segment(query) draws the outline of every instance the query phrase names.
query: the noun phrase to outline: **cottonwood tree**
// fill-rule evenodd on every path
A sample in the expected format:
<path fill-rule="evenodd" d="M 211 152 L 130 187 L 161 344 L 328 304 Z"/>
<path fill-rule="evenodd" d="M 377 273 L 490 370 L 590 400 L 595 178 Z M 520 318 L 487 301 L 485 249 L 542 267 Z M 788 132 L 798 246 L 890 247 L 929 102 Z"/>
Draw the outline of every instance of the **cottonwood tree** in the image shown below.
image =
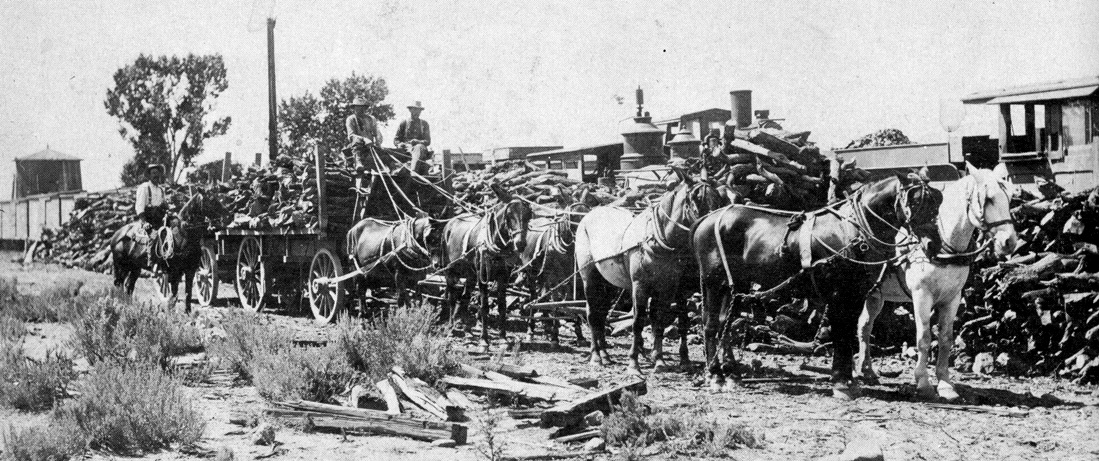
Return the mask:
<path fill-rule="evenodd" d="M 381 123 L 391 120 L 395 114 L 392 105 L 382 103 L 388 94 L 388 90 L 385 79 L 353 74 L 344 80 L 330 79 L 321 89 L 318 97 L 309 92 L 282 100 L 278 109 L 279 151 L 292 156 L 303 156 L 309 149 L 308 143 L 312 139 L 332 150 L 338 150 L 348 143 L 344 125 L 346 117 L 353 112 L 348 105 L 355 97 L 362 97 L 369 103 L 368 112 Z"/>
<path fill-rule="evenodd" d="M 228 87 L 223 57 L 217 54 L 201 56 L 190 54 L 185 57 L 169 56 L 152 57 L 142 54 L 132 64 L 118 70 L 114 75 L 114 87 L 108 90 L 105 104 L 108 114 L 119 119 L 121 136 L 133 145 L 135 156 L 124 166 L 121 179 L 126 186 L 141 183 L 145 166 L 154 163 L 164 163 L 169 181 L 174 180 L 177 171 L 201 153 L 206 139 L 226 133 L 231 121 L 230 116 L 220 117 L 214 111 L 215 101 Z"/>

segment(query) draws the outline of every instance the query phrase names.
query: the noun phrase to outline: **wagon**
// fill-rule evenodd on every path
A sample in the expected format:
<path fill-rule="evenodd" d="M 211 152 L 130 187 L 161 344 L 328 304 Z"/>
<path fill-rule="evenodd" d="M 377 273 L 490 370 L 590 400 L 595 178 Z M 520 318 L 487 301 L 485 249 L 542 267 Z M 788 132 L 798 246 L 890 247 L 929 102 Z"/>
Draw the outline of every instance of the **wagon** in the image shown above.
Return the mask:
<path fill-rule="evenodd" d="M 367 287 L 358 287 L 355 278 L 341 279 L 353 265 L 346 253 L 346 233 L 354 223 L 364 218 L 394 220 L 421 212 L 438 216 L 450 202 L 441 188 L 442 181 L 439 176 L 397 177 L 385 172 L 369 172 L 356 179 L 358 192 L 349 217 L 330 210 L 326 181 L 324 155 L 316 155 L 318 195 L 315 208 L 317 225 L 306 228 L 252 230 L 248 229 L 225 229 L 204 240 L 200 267 L 194 282 L 200 305 L 209 307 L 218 297 L 218 287 L 222 282 L 234 284 L 238 301 L 243 308 L 256 312 L 276 306 L 297 311 L 307 301 L 316 320 L 323 324 L 333 321 L 352 299 L 361 300 L 361 294 Z M 324 283 L 313 283 L 320 278 Z"/>

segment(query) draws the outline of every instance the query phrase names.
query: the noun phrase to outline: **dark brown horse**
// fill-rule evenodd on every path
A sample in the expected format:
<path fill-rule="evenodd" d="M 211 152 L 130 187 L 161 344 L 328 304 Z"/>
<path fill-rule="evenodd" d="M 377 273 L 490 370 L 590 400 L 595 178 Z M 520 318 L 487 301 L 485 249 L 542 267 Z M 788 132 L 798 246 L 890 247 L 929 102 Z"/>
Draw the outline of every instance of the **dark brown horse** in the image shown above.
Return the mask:
<path fill-rule="evenodd" d="M 728 197 L 721 193 L 708 179 L 696 180 L 676 169 L 680 184 L 664 195 L 655 205 L 635 216 L 630 211 L 615 207 L 597 207 L 581 220 L 577 233 L 576 259 L 588 304 L 588 319 L 592 332 L 591 363 L 599 365 L 608 359 L 604 328 L 609 311 L 619 290 L 628 290 L 632 295 L 634 319 L 630 364 L 631 371 L 639 373 L 638 357 L 642 349 L 642 331 L 645 325 L 646 310 L 650 308 L 654 339 L 653 361 L 658 369 L 663 367 L 662 344 L 665 321 L 673 314 L 680 319 L 682 331 L 680 357 L 684 365 L 688 363 L 686 344 L 686 315 L 680 282 L 683 272 L 694 270 L 690 249 L 691 226 L 705 214 L 728 203 Z M 676 300 L 682 312 L 670 313 L 669 306 Z"/>
<path fill-rule="evenodd" d="M 499 199 L 499 203 L 482 213 L 460 215 L 450 220 L 444 228 L 441 263 L 446 277 L 447 316 L 451 319 L 465 317 L 472 288 L 476 282 L 480 295 L 481 347 L 486 350 L 489 346 L 488 321 L 489 304 L 488 283 L 494 281 L 496 285 L 496 301 L 500 316 L 499 320 L 500 338 L 506 340 L 506 323 L 507 315 L 506 293 L 513 269 L 520 264 L 519 256 L 525 247 L 528 226 L 533 214 L 529 204 L 513 197 L 496 184 L 492 186 Z"/>
<path fill-rule="evenodd" d="M 581 219 L 590 209 L 583 201 L 564 205 L 562 210 L 551 211 L 555 216 L 535 218 L 530 221 L 526 245 L 520 256 L 522 263 L 520 270 L 531 298 L 551 298 L 555 300 L 563 300 L 569 297 L 566 290 L 572 286 L 565 282 L 573 277 L 575 269 L 575 230 Z M 544 321 L 544 325 L 551 338 L 551 343 L 555 346 L 559 344 L 557 319 Z M 535 329 L 535 312 L 529 312 L 528 337 L 533 337 Z M 583 341 L 583 332 L 581 322 L 577 320 L 574 324 L 577 341 Z"/>
<path fill-rule="evenodd" d="M 737 368 L 727 337 L 732 318 L 739 314 L 739 295 L 748 293 L 756 283 L 764 291 L 787 282 L 803 296 L 819 297 L 828 303 L 827 316 L 831 326 L 834 350 L 832 372 L 834 394 L 841 398 L 851 398 L 856 390 L 850 386 L 857 322 L 866 294 L 875 281 L 883 264 L 895 255 L 895 237 L 901 228 L 914 230 L 918 236 L 934 221 L 942 196 L 921 178 L 911 175 L 904 177 L 891 177 L 864 187 L 846 200 L 811 213 L 794 213 L 743 205 L 733 205 L 714 212 L 699 221 L 692 231 L 693 247 L 699 269 L 704 305 L 703 313 L 705 348 L 711 386 L 715 390 L 721 390 L 726 373 L 736 376 Z M 719 344 L 725 359 L 719 363 Z M 727 391 L 733 387 L 731 382 L 724 383 Z"/>
<path fill-rule="evenodd" d="M 114 285 L 125 290 L 127 295 L 132 295 L 142 269 L 152 270 L 148 265 L 150 248 L 152 251 L 152 260 L 167 278 L 167 282 L 170 292 L 169 307 L 173 306 L 178 296 L 178 285 L 182 278 L 185 283 L 185 311 L 190 312 L 194 276 L 201 263 L 201 240 L 211 228 L 222 225 L 228 214 L 222 204 L 214 195 L 199 191 L 192 196 L 175 217 L 168 215 L 166 226 L 155 230 L 159 237 L 153 241 L 141 231 L 142 222 L 133 222 L 116 231 L 110 242 L 113 263 Z"/>
<path fill-rule="evenodd" d="M 362 270 L 364 276 L 363 283 L 370 287 L 392 287 L 396 289 L 398 305 L 408 306 L 409 289 L 417 289 L 419 281 L 423 280 L 430 270 L 434 268 L 431 249 L 439 247 L 445 222 L 426 217 L 410 218 L 399 221 L 386 221 L 370 218 L 362 220 L 348 231 L 346 237 L 347 246 L 346 252 L 356 266 Z"/>

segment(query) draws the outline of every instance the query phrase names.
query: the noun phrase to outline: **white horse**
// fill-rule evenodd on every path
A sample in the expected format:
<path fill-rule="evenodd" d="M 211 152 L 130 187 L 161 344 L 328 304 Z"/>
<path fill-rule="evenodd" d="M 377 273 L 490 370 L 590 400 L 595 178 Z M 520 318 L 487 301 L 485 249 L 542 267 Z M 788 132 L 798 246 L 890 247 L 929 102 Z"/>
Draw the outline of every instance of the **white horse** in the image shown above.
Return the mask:
<path fill-rule="evenodd" d="M 967 164 L 967 176 L 946 186 L 943 193 L 944 199 L 940 207 L 937 224 L 942 243 L 941 254 L 930 258 L 920 247 L 914 248 L 903 268 L 886 276 L 881 287 L 868 294 L 859 322 L 860 351 L 855 366 L 856 373 L 871 379 L 877 378 L 870 361 L 869 342 L 874 321 L 882 309 L 885 300 L 900 302 L 913 302 L 916 320 L 918 359 L 914 374 L 919 394 L 928 398 L 940 397 L 952 401 L 959 397 L 950 378 L 949 359 L 954 338 L 953 329 L 962 290 L 968 278 L 972 256 L 984 250 L 986 245 L 991 244 L 998 258 L 1006 258 L 1016 249 L 1017 237 L 1010 212 L 1010 184 L 990 170 L 977 168 Z M 938 383 L 937 390 L 929 383 L 927 367 L 932 339 L 930 321 L 933 310 L 937 310 L 939 327 L 936 372 Z M 991 240 L 974 249 L 976 229 L 991 233 Z M 907 288 L 907 293 L 902 292 L 900 284 L 902 278 Z"/>

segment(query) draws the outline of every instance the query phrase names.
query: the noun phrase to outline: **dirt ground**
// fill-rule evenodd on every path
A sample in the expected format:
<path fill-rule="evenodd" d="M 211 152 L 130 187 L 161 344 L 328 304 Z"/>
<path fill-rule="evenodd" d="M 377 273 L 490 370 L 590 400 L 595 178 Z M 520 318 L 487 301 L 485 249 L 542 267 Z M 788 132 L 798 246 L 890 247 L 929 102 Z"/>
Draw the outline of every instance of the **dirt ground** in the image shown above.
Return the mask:
<path fill-rule="evenodd" d="M 1034 459 L 1099 460 L 1099 389 L 1048 378 L 1022 379 L 955 373 L 964 401 L 985 407 L 1015 408 L 1027 412 L 1022 418 L 933 408 L 915 398 L 911 375 L 912 361 L 893 356 L 877 360 L 879 371 L 902 373 L 877 385 L 864 387 L 863 397 L 849 403 L 833 400 L 828 382 L 744 384 L 734 393 L 714 394 L 701 384 L 702 345 L 692 345 L 690 351 L 694 366 L 686 371 L 654 373 L 646 369 L 649 393 L 641 400 L 657 411 L 699 410 L 713 417 L 744 424 L 766 440 L 762 448 L 730 450 L 728 457 L 743 460 L 809 460 L 842 452 L 849 442 L 878 444 L 887 460 L 931 459 L 942 460 L 1029 460 Z M 347 436 L 303 433 L 286 427 L 278 431 L 274 455 L 265 459 L 292 460 L 340 459 L 483 460 L 477 449 L 485 438 L 477 420 L 470 421 L 470 444 L 453 448 L 433 448 L 427 443 L 386 436 Z M 237 461 L 272 455 L 272 448 L 251 445 L 248 433 L 228 422 L 231 417 L 257 414 L 266 406 L 253 387 L 234 386 L 226 376 L 215 374 L 209 382 L 189 388 L 195 406 L 206 416 L 208 423 L 202 445 L 207 456 L 223 447 L 233 451 Z M 610 337 L 615 364 L 599 369 L 589 366 L 583 350 L 566 346 L 572 343 L 571 328 L 562 328 L 564 347 L 553 350 L 542 336 L 526 344 L 515 361 L 547 375 L 561 378 L 598 377 L 601 386 L 624 380 L 628 336 Z M 10 262 L 12 254 L 2 254 L 0 277 L 17 277 L 22 291 L 35 292 L 50 285 L 71 280 L 85 281 L 87 289 L 106 288 L 110 283 L 110 276 L 44 265 L 22 266 Z M 515 456 L 576 451 L 580 446 L 567 447 L 547 439 L 549 431 L 504 417 L 496 429 L 497 438 L 504 441 L 506 454 Z M 798 369 L 804 363 L 827 368 L 827 358 L 742 353 L 743 364 L 758 359 L 757 376 L 791 374 L 824 376 Z M 27 353 L 35 356 L 61 344 L 72 331 L 67 325 L 31 324 L 25 341 Z M 275 325 L 322 336 L 327 332 L 301 314 L 274 313 Z M 0 427 L 29 425 L 46 417 L 0 410 Z M 221 285 L 222 308 L 198 309 L 196 315 L 215 318 L 226 309 L 237 309 L 230 285 Z M 173 451 L 147 455 L 138 459 L 193 459 L 204 454 Z M 678 456 L 658 443 L 644 453 L 647 459 L 669 459 Z M 139 281 L 138 298 L 153 300 L 156 295 L 152 281 Z M 463 339 L 455 339 L 460 348 L 473 347 Z M 90 459 L 112 459 L 108 454 L 93 454 Z M 594 457 L 613 460 L 614 453 Z M 677 346 L 669 341 L 665 349 L 674 351 Z"/>

